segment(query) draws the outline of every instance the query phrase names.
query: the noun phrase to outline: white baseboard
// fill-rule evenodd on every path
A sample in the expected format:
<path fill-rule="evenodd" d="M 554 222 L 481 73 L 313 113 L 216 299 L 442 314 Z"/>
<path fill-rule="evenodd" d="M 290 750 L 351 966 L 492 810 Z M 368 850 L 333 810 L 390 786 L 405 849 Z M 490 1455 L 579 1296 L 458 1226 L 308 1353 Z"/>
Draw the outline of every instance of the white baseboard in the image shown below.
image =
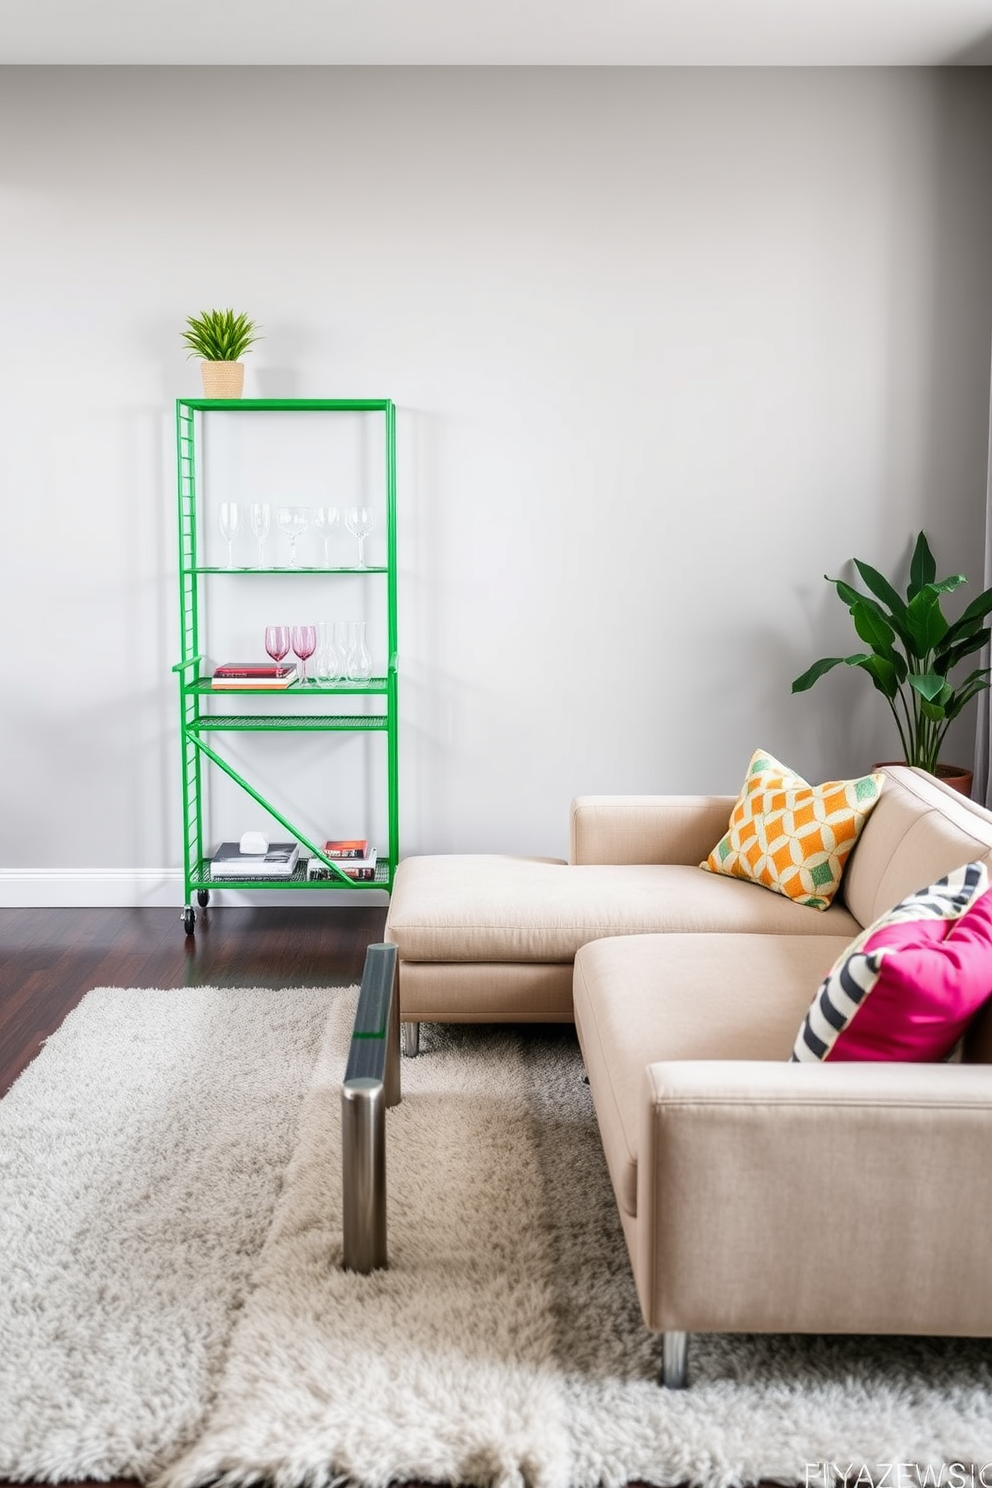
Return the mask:
<path fill-rule="evenodd" d="M 183 878 L 179 870 L 137 869 L 101 870 L 0 870 L 0 906 L 9 908 L 104 907 L 174 907 L 178 917 L 184 905 Z M 373 908 L 388 905 L 388 894 L 383 890 L 323 890 L 247 891 L 226 887 L 211 891 L 211 902 L 219 907 L 245 907 L 273 905 L 292 907 L 337 907 L 348 904 Z"/>

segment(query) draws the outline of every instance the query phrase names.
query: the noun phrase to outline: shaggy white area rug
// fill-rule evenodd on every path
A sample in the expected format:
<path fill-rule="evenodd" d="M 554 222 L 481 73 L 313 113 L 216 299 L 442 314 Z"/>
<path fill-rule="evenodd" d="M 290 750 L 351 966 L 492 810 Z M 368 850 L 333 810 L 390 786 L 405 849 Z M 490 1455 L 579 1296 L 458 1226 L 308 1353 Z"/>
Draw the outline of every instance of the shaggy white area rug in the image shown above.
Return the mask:
<path fill-rule="evenodd" d="M 301 1137 L 246 1306 L 237 1324 L 218 1398 L 199 1443 L 164 1476 L 160 1488 L 265 1482 L 284 1488 L 347 1482 L 378 1488 L 406 1481 L 551 1488 L 609 1488 L 632 1480 L 722 1488 L 772 1478 L 801 1483 L 823 1465 L 987 1463 L 992 1457 L 992 1351 L 983 1343 L 729 1337 L 691 1340 L 692 1389 L 668 1393 L 657 1386 L 658 1347 L 643 1327 L 573 1031 L 512 1033 L 482 1028 L 427 1028 L 421 1058 L 403 1063 L 403 1102 L 387 1116 L 390 1269 L 365 1278 L 340 1271 L 339 1081 L 350 1027 L 350 1000 L 335 1005 L 301 1124 Z"/>
<path fill-rule="evenodd" d="M 491 1488 L 616 1488 L 630 1481 L 723 1488 L 767 1479 L 818 1484 L 820 1465 L 917 1464 L 921 1473 L 992 1460 L 992 1347 L 980 1341 L 692 1337 L 690 1391 L 669 1393 L 656 1386 L 657 1344 L 644 1332 L 573 1031 L 425 1027 L 421 1058 L 403 1062 L 403 1103 L 387 1115 L 390 1269 L 365 1278 L 341 1272 L 339 1094 L 355 993 L 221 993 L 189 988 L 181 993 L 93 993 L 0 1106 L 2 1293 L 0 1320 L 0 1476 L 158 1478 L 158 1488 L 266 1484 L 281 1488 L 444 1482 Z"/>
<path fill-rule="evenodd" d="M 234 1319 L 271 1222 L 334 993 L 328 990 L 102 989 L 91 990 L 0 1103 L 0 1475 L 15 1479 L 150 1477 L 197 1436 L 223 1363 Z"/>

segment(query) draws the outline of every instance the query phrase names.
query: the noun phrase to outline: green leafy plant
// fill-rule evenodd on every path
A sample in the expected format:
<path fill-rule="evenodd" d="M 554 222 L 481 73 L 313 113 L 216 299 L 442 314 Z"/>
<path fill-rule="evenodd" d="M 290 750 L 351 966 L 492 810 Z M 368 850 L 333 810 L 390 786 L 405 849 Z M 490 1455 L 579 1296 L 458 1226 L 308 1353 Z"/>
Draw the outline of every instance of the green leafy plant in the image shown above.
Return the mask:
<path fill-rule="evenodd" d="M 189 348 L 188 356 L 215 362 L 236 362 L 259 339 L 256 325 L 243 314 L 235 315 L 232 309 L 204 311 L 198 316 L 188 316 L 182 339 Z"/>
<path fill-rule="evenodd" d="M 863 669 L 886 700 L 895 719 L 906 762 L 936 774 L 940 749 L 949 725 L 976 694 L 990 687 L 990 667 L 979 667 L 955 684 L 949 674 L 990 640 L 990 629 L 983 625 L 992 608 L 992 588 L 979 594 L 953 623 L 943 615 L 941 599 L 967 582 L 961 574 L 937 580 L 935 561 L 924 532 L 915 542 L 905 600 L 880 572 L 858 559 L 852 560 L 869 593 L 865 594 L 842 580 L 824 576 L 848 608 L 858 636 L 870 649 L 847 656 L 820 659 L 792 683 L 792 693 L 805 692 L 830 670 L 841 664 Z"/>

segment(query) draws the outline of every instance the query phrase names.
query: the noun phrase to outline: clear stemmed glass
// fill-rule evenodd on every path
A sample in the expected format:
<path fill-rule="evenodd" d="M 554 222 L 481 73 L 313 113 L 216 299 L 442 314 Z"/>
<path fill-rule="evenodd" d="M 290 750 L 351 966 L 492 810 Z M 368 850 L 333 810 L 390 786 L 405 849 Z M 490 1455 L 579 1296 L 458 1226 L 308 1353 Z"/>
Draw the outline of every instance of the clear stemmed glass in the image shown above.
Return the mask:
<path fill-rule="evenodd" d="M 233 543 L 240 526 L 240 516 L 238 504 L 230 501 L 220 504 L 219 515 L 219 525 L 222 536 L 228 545 L 228 567 L 233 568 Z"/>
<path fill-rule="evenodd" d="M 318 506 L 312 509 L 312 525 L 318 535 L 322 537 L 324 545 L 324 561 L 326 567 L 330 567 L 330 553 L 329 546 L 331 533 L 339 521 L 339 510 L 334 506 Z"/>
<path fill-rule="evenodd" d="M 265 631 L 265 650 L 275 663 L 280 663 L 288 653 L 290 648 L 290 632 L 288 626 L 266 626 Z"/>
<path fill-rule="evenodd" d="M 347 528 L 358 540 L 358 561 L 357 566 L 361 568 L 366 566 L 364 560 L 364 542 L 375 526 L 375 518 L 372 508 L 365 506 L 352 506 L 346 509 L 345 524 Z"/>
<path fill-rule="evenodd" d="M 303 664 L 302 681 L 306 683 L 312 680 L 307 675 L 307 660 L 313 653 L 316 648 L 317 638 L 317 631 L 315 625 L 292 626 L 291 641 L 293 652 Z"/>
<path fill-rule="evenodd" d="M 308 529 L 310 517 L 309 510 L 306 506 L 279 506 L 276 512 L 276 518 L 278 527 L 289 539 L 291 563 L 293 567 L 297 567 L 296 548 L 296 539 Z"/>
<path fill-rule="evenodd" d="M 264 567 L 264 545 L 270 529 L 270 505 L 266 502 L 256 502 L 251 505 L 250 514 L 251 528 L 259 547 L 259 568 Z"/>

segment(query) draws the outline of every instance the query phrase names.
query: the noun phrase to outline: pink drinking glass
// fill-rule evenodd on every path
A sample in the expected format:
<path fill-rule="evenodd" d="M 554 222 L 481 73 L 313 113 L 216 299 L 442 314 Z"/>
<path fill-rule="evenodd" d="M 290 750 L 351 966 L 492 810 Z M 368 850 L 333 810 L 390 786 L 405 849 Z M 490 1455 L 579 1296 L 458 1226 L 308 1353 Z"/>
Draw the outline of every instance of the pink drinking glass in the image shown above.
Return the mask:
<path fill-rule="evenodd" d="M 315 625 L 305 625 L 292 627 L 291 643 L 294 653 L 303 664 L 302 681 L 306 683 L 312 680 L 307 675 L 307 659 L 312 655 L 316 648 L 317 638 L 317 630 Z"/>
<path fill-rule="evenodd" d="M 280 663 L 288 653 L 290 648 L 290 632 L 288 626 L 266 626 L 265 631 L 265 650 L 275 663 Z"/>

